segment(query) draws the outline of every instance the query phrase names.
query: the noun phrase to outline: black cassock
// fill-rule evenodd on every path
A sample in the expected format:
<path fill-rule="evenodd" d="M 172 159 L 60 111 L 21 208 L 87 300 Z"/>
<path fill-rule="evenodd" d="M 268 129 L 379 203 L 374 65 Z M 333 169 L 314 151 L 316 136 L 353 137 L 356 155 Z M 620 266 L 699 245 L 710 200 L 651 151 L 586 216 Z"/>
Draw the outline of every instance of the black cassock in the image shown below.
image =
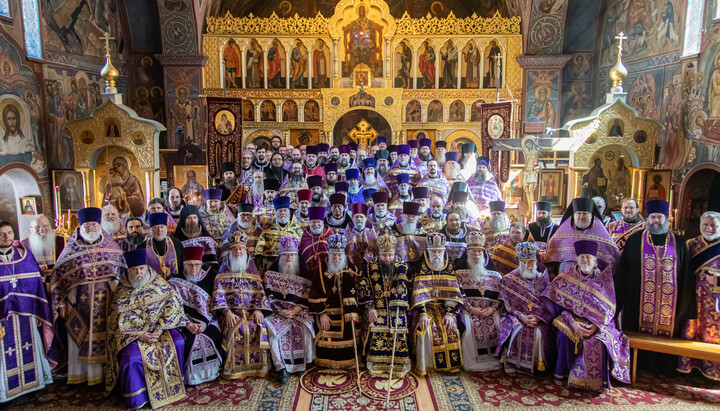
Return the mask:
<path fill-rule="evenodd" d="M 622 313 L 622 323 L 620 328 L 624 331 L 639 331 L 639 319 L 641 306 L 642 288 L 643 237 L 646 231 L 642 230 L 629 237 L 616 267 L 615 280 L 615 290 L 617 302 L 616 314 Z M 675 238 L 677 261 L 676 270 L 677 300 L 675 306 L 675 321 L 672 338 L 678 338 L 687 321 L 697 317 L 696 285 L 695 276 L 689 268 L 689 255 L 685 239 L 675 233 Z M 670 372 L 677 367 L 677 357 L 673 356 L 642 351 L 639 360 L 640 368 L 653 368 L 657 371 Z M 661 235 L 651 235 L 652 243 L 657 246 L 665 246 L 666 234 Z"/>

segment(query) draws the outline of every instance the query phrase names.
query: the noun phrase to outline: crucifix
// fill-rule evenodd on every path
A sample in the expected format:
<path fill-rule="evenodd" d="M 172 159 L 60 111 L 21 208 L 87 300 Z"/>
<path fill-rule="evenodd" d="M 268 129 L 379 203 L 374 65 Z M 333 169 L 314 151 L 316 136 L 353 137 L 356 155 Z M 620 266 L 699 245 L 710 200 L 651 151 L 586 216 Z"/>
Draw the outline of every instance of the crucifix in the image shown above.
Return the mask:
<path fill-rule="evenodd" d="M 367 150 L 368 148 L 369 142 L 373 140 L 378 136 L 378 132 L 373 128 L 371 124 L 364 119 L 362 119 L 355 127 L 355 128 L 348 133 L 349 137 L 358 143 L 360 150 Z"/>
<path fill-rule="evenodd" d="M 570 151 L 577 150 L 582 143 L 575 139 L 565 138 L 538 138 L 533 135 L 527 135 L 523 138 L 505 138 L 493 139 L 493 145 L 492 149 L 496 151 L 523 151 L 525 164 L 523 171 L 523 188 L 527 209 L 526 214 L 528 218 L 532 218 L 532 205 L 536 200 L 535 193 L 538 183 L 539 161 L 540 152 L 555 151 Z"/>
<path fill-rule="evenodd" d="M 503 54 L 499 53 L 495 55 L 496 59 L 496 64 L 495 62 L 496 68 L 495 78 L 496 86 L 496 102 L 499 102 L 500 100 L 499 92 L 500 88 L 500 74 L 502 62 L 502 55 Z"/>
<path fill-rule="evenodd" d="M 107 32 L 105 32 L 103 37 L 99 37 L 100 40 L 104 40 L 105 42 L 106 57 L 110 58 L 110 50 L 109 41 L 115 39 L 114 37 L 110 37 L 109 33 Z"/>

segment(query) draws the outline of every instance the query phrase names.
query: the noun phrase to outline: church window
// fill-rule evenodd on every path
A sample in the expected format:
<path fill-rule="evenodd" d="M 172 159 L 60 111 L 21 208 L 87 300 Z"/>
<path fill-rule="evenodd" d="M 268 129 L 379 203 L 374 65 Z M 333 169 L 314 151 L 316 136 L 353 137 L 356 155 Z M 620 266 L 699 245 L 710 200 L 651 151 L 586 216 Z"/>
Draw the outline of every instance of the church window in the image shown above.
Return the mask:
<path fill-rule="evenodd" d="M 10 13 L 10 9 L 9 0 L 0 0 L 0 16 L 9 17 L 11 17 Z"/>
<path fill-rule="evenodd" d="M 40 25 L 38 4 L 38 0 L 22 0 L 22 9 L 24 29 L 26 52 L 27 56 L 31 58 L 42 59 L 42 50 L 40 34 Z"/>
<path fill-rule="evenodd" d="M 720 0 L 716 0 L 715 9 L 715 19 L 720 19 Z"/>
<path fill-rule="evenodd" d="M 685 35 L 683 47 L 683 56 L 698 54 L 700 50 L 700 46 L 702 23 L 704 8 L 704 0 L 688 0 L 686 21 L 685 24 Z"/>

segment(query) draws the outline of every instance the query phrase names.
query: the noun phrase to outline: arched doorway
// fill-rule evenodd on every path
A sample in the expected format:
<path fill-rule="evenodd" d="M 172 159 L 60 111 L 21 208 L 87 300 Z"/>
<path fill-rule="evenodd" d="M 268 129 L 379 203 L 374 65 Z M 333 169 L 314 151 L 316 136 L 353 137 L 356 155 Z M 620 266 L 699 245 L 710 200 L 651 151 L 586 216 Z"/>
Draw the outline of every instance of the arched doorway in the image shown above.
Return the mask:
<path fill-rule="evenodd" d="M 704 163 L 696 166 L 688 172 L 683 182 L 681 189 L 681 201 L 678 205 L 679 209 L 680 207 L 678 220 L 680 224 L 680 228 L 684 233 L 686 239 L 692 238 L 700 234 L 699 226 L 700 220 L 700 216 L 707 210 L 720 211 L 720 166 L 710 163 Z"/>
<path fill-rule="evenodd" d="M 340 117 L 333 127 L 333 145 L 338 145 L 350 143 L 351 141 L 349 134 L 363 119 L 369 123 L 372 128 L 376 131 L 378 136 L 386 136 L 388 145 L 398 143 L 392 141 L 392 129 L 386 118 L 376 111 L 365 109 L 355 109 L 347 112 Z"/>

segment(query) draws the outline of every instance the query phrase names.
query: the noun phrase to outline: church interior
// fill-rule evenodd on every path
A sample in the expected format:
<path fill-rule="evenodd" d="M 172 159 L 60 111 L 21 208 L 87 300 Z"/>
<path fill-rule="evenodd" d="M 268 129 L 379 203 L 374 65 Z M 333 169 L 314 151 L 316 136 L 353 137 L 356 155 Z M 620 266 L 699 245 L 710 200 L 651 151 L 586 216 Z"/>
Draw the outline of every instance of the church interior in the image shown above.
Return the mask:
<path fill-rule="evenodd" d="M 693 286 L 688 294 L 637 291 L 668 309 L 688 301 L 700 319 L 692 339 L 678 323 L 667 334 L 652 330 L 647 338 L 624 332 L 619 312 L 623 290 L 616 274 L 607 334 L 626 345 L 622 364 L 628 371 L 623 379 L 603 368 L 613 385 L 598 393 L 556 384 L 551 372 L 529 374 L 505 369 L 404 372 L 394 378 L 370 375 L 361 341 L 349 370 L 318 370 L 318 363 L 279 382 L 275 377 L 225 377 L 184 388 L 184 395 L 165 402 L 149 400 L 148 406 L 171 405 L 185 409 L 330 410 L 342 409 L 451 410 L 539 407 L 707 409 L 720 405 L 720 247 L 712 247 L 704 227 L 708 219 L 720 230 L 720 174 L 720 0 L 697 0 L 0 0 L 0 221 L 9 223 L 17 248 L 46 220 L 59 245 L 48 265 L 41 265 L 49 323 L 58 335 L 74 333 L 67 315 L 67 332 L 57 320 L 53 263 L 60 266 L 62 244 L 68 247 L 80 235 L 90 209 L 112 207 L 125 231 L 134 216 L 142 223 L 145 235 L 154 236 L 153 205 L 160 204 L 179 231 L 187 216 L 170 212 L 173 188 L 185 207 L 197 206 L 204 214 L 230 171 L 247 192 L 230 207 L 237 190 L 222 199 L 239 223 L 246 205 L 257 219 L 261 239 L 281 215 L 277 204 L 250 201 L 258 177 L 268 191 L 268 171 L 282 166 L 279 193 L 293 182 L 293 165 L 300 163 L 304 174 L 299 189 L 290 189 L 290 212 L 301 209 L 302 188 L 311 189 L 308 157 L 324 150 L 327 158 L 352 152 L 350 165 L 334 168 L 340 180 L 351 179 L 353 167 L 363 176 L 384 158 L 390 171 L 397 156 L 427 144 L 430 154 L 414 156 L 418 180 L 385 180 L 390 199 L 401 195 L 390 186 L 421 186 L 432 160 L 449 181 L 441 206 L 452 215 L 457 183 L 475 199 L 462 249 L 470 256 L 472 224 L 483 228 L 496 210 L 470 182 L 482 162 L 494 177 L 508 225 L 518 222 L 531 242 L 528 227 L 542 207 L 556 225 L 573 219 L 584 199 L 595 199 L 593 210 L 613 235 L 611 221 L 623 221 L 628 198 L 646 222 L 653 214 L 653 202 L 664 202 L 669 231 L 688 242 L 684 257 Z M 60 359 L 46 387 L 13 399 L 11 351 L 0 365 L 0 407 L 24 409 L 130 408 L 117 390 L 106 396 L 106 386 L 69 385 L 72 376 L 63 342 L 53 348 Z M 425 257 L 430 265 L 431 229 L 423 234 L 420 257 L 412 257 L 405 307 L 411 308 Z M 235 248 L 225 227 L 216 234 L 207 226 L 217 248 L 216 272 Z M 670 373 L 635 365 L 640 350 L 661 352 Z M 9 296 L 15 293 L 15 264 L 0 265 L 0 284 Z M 0 341 L 12 336 L 13 308 L 1 308 Z M 632 239 L 627 232 L 608 265 L 623 266 Z M 371 206 L 345 198 L 346 218 L 368 213 Z M 329 221 L 332 197 L 342 190 L 325 180 L 329 168 L 321 168 Z M 260 275 L 282 263 L 283 252 L 261 256 Z M 680 370 L 677 356 L 703 360 L 701 365 Z M 373 328 L 361 329 L 366 313 L 359 312 L 358 338 L 369 339 Z M 502 364 L 511 356 L 495 343 L 491 347 Z M 696 237 L 709 248 L 695 255 L 690 241 Z M 643 262 L 664 267 L 668 242 L 663 255 Z M 552 282 L 563 271 L 546 260 Z M 433 186 L 423 209 L 431 216 Z M 316 343 L 324 336 L 317 312 Z M 399 202 L 397 225 L 408 210 Z M 512 248 L 517 269 L 523 251 Z M 408 340 L 421 333 L 405 325 Z M 371 242 L 383 247 L 380 228 Z M 428 315 L 423 313 L 404 317 L 408 323 Z M 460 164 L 458 173 L 447 171 L 449 162 Z M 610 362 L 607 348 L 597 365 Z M 394 234 L 399 245 L 404 235 L 401 229 Z M 560 335 L 561 326 L 547 325 Z"/>

